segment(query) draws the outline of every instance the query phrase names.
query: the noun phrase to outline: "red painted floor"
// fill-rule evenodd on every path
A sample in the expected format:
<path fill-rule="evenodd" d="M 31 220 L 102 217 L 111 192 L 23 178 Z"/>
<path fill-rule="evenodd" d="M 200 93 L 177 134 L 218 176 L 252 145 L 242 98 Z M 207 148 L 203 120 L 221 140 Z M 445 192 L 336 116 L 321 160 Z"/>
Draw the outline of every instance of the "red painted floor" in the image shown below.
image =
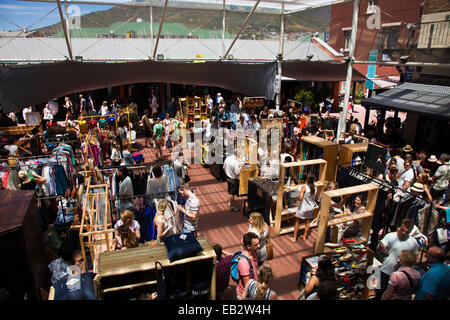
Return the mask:
<path fill-rule="evenodd" d="M 210 174 L 209 170 L 200 165 L 192 165 L 188 172 L 191 179 L 190 186 L 192 186 L 201 203 L 199 222 L 199 235 L 206 236 L 211 244 L 218 243 L 222 245 L 224 251 L 231 254 L 241 249 L 241 240 L 249 225 L 247 217 L 241 212 L 229 211 L 226 205 L 226 200 L 228 196 L 226 182 L 219 182 Z M 316 236 L 317 230 L 313 229 L 307 241 L 303 241 L 299 238 L 295 244 L 290 241 L 292 234 L 278 236 L 270 229 L 270 234 L 274 247 L 274 260 L 267 261 L 273 269 L 274 277 L 269 286 L 278 294 L 279 299 L 288 300 L 297 299 L 298 293 L 297 287 L 299 279 L 301 257 L 313 254 L 313 247 Z M 143 138 L 137 138 L 138 149 L 144 156 L 146 162 L 156 161 L 156 150 L 152 148 L 143 148 Z M 223 298 L 229 300 L 236 300 L 235 283 L 230 279 L 230 286 L 225 292 Z M 166 159 L 171 159 L 167 150 L 163 153 Z M 242 208 L 242 198 L 239 203 Z"/>

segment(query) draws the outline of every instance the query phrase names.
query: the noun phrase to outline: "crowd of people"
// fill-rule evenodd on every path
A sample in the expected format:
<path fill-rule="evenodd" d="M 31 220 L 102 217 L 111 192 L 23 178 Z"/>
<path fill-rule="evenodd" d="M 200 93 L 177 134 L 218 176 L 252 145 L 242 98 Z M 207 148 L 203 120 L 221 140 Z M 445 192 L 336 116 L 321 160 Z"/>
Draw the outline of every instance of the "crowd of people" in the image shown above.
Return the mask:
<path fill-rule="evenodd" d="M 227 102 L 219 92 L 213 99 L 209 95 L 205 100 L 210 113 L 209 119 L 201 121 L 205 136 L 210 137 L 213 129 L 228 129 L 237 137 L 248 137 L 258 140 L 262 119 L 282 118 L 282 148 L 278 163 L 301 160 L 300 143 L 303 136 L 316 135 L 340 144 L 351 144 L 367 139 L 373 142 L 388 143 L 385 172 L 379 172 L 377 177 L 404 192 L 410 192 L 420 198 L 432 203 L 433 207 L 443 212 L 449 209 L 448 192 L 450 176 L 450 156 L 446 153 L 432 154 L 427 150 L 415 150 L 409 145 L 404 145 L 398 119 L 390 119 L 381 130 L 375 122 L 364 129 L 358 119 L 351 116 L 347 122 L 346 131 L 339 138 L 330 133 L 336 130 L 337 119 L 330 116 L 331 102 L 329 98 L 324 100 L 325 114 L 311 114 L 311 109 L 293 104 L 283 106 L 280 110 L 269 109 L 269 105 L 262 103 L 259 109 L 247 107 L 238 95 Z M 176 205 L 164 199 L 159 200 L 153 223 L 156 227 L 158 244 L 165 237 L 179 233 L 197 233 L 199 221 L 200 201 L 189 184 L 188 165 L 180 148 L 175 148 L 182 142 L 180 127 L 183 117 L 176 111 L 178 102 L 174 100 L 167 113 L 161 115 L 156 95 L 153 91 L 148 104 L 139 119 L 137 106 L 133 103 L 127 106 L 135 109 L 131 116 L 115 98 L 111 104 L 104 100 L 97 110 L 90 94 L 85 98 L 81 93 L 76 104 L 67 96 L 63 106 L 66 113 L 63 126 L 82 132 L 78 116 L 96 116 L 99 122 L 113 115 L 117 117 L 115 138 L 111 141 L 107 154 L 108 164 L 118 167 L 119 188 L 118 195 L 121 199 L 114 221 L 115 236 L 112 250 L 124 250 L 138 246 L 141 238 L 139 223 L 134 218 L 132 199 L 135 193 L 126 167 L 142 161 L 130 142 L 133 131 L 144 135 L 144 148 L 153 148 L 157 159 L 164 159 L 163 150 L 176 150 L 175 168 L 181 186 L 176 191 L 185 200 L 183 205 Z M 413 228 L 413 221 L 404 218 L 400 227 L 385 235 L 380 241 L 377 251 L 384 256 L 381 269 L 381 286 L 376 297 L 387 300 L 430 299 L 448 298 L 450 286 L 449 282 L 448 253 L 436 246 L 428 248 L 426 261 L 432 267 L 426 271 L 418 265 L 418 243 L 410 235 Z M 268 226 L 260 212 L 252 212 L 249 217 L 249 227 L 242 239 L 242 251 L 237 255 L 224 252 L 219 244 L 213 245 L 217 255 L 217 293 L 220 298 L 228 287 L 233 263 L 237 264 L 236 299 L 241 300 L 271 300 L 278 299 L 277 293 L 269 287 L 274 275 L 267 256 L 267 244 L 270 240 Z M 318 267 L 307 274 L 304 298 L 308 300 L 328 300 L 337 299 L 337 288 L 334 268 L 328 256 L 320 256 Z M 314 175 L 310 174 L 306 178 L 296 197 L 295 225 L 292 241 L 297 242 L 299 221 L 305 221 L 305 229 L 301 238 L 304 242 L 307 238 L 315 207 L 320 204 Z M 229 196 L 227 206 L 232 211 L 239 211 L 236 204 L 239 193 L 239 180 L 241 165 L 235 152 L 226 156 L 223 167 L 226 176 Z M 340 197 L 331 199 L 331 211 L 354 213 L 364 209 L 363 197 L 358 195 L 349 208 L 344 206 L 346 199 Z M 21 156 L 13 136 L 0 137 L 0 155 L 3 160 Z M 278 167 L 268 170 L 273 155 L 263 154 L 258 149 L 260 174 L 265 177 L 278 178 Z M 20 189 L 31 190 L 46 181 L 42 176 L 20 173 Z M 50 107 L 47 103 L 42 111 L 43 127 L 59 126 Z M 39 134 L 35 131 L 22 139 L 29 139 L 33 154 L 43 154 L 46 150 L 39 150 Z M 74 265 L 79 257 L 78 251 L 51 266 L 53 270 L 58 270 L 57 264 Z M 341 236 L 358 233 L 358 224 L 341 225 Z M 161 168 L 155 165 L 152 180 L 155 188 L 163 180 Z M 9 114 L 6 119 L 2 116 L 3 122 L 18 124 L 15 114 Z M 325 187 L 325 191 L 339 188 L 337 183 L 331 180 Z M 33 107 L 23 109 L 23 118 Z M 327 238 L 329 242 L 331 231 L 328 227 Z M 63 277 L 59 276 L 54 283 Z"/>

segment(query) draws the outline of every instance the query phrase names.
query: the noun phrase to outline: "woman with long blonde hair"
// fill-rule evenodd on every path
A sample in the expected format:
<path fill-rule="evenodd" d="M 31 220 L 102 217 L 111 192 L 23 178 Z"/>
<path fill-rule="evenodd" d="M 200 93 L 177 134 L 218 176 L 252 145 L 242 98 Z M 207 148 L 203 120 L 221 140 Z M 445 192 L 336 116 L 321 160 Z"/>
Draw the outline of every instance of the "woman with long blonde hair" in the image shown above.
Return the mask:
<path fill-rule="evenodd" d="M 269 288 L 268 283 L 273 277 L 272 269 L 269 264 L 263 263 L 258 270 L 258 280 L 250 279 L 247 283 L 244 289 L 243 298 L 245 300 L 277 300 L 277 295 L 274 291 Z"/>
<path fill-rule="evenodd" d="M 248 231 L 255 233 L 259 237 L 260 241 L 259 240 L 260 247 L 258 250 L 258 262 L 261 266 L 266 259 L 267 261 L 267 252 L 266 243 L 269 236 L 269 230 L 267 225 L 261 213 L 257 212 L 252 212 L 249 217 L 249 223 L 250 223 Z"/>
<path fill-rule="evenodd" d="M 174 211 L 171 207 L 168 201 L 163 199 L 158 202 L 157 207 L 157 211 L 155 215 L 153 223 L 157 230 L 157 242 L 160 243 L 161 238 L 168 236 L 178 233 L 177 223 Z"/>

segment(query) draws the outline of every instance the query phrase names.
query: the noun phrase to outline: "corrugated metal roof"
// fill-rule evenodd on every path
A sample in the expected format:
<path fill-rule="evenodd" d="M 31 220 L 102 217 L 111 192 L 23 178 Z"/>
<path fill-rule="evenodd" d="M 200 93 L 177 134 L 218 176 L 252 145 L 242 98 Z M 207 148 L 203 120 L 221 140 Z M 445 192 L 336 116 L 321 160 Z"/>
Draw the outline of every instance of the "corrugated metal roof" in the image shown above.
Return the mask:
<path fill-rule="evenodd" d="M 94 60 L 98 61 L 107 60 L 145 60 L 154 55 L 150 39 L 144 39 L 134 38 L 130 39 L 120 38 L 92 38 L 88 39 L 80 38 L 71 39 L 73 56 L 82 56 L 85 61 Z M 14 40 L 3 38 L 0 41 L 0 61 L 33 61 L 66 60 L 68 55 L 65 39 L 61 38 L 19 38 Z M 201 53 L 205 59 L 219 59 L 223 54 L 222 39 L 160 39 L 157 54 L 164 54 L 164 59 L 189 60 Z M 236 60 L 275 60 L 279 49 L 279 42 L 275 40 L 237 40 L 230 53 Z M 311 61 L 325 61 L 330 60 L 329 56 L 320 48 L 313 43 L 293 41 L 285 41 L 284 60 L 305 60 L 308 55 L 313 55 Z M 232 39 L 225 39 L 225 50 L 231 45 Z"/>

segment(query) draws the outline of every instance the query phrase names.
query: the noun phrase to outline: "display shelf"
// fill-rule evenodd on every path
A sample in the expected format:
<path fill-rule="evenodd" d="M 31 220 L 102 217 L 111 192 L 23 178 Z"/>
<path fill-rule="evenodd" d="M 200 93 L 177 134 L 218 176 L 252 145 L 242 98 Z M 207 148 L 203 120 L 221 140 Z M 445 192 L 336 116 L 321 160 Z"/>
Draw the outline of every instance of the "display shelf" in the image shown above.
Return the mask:
<path fill-rule="evenodd" d="M 354 154 L 359 153 L 365 153 L 367 150 L 368 146 L 368 142 L 364 142 L 366 143 L 345 144 L 339 145 L 339 155 L 338 164 L 341 165 L 346 166 L 350 166 L 353 158 Z"/>
<path fill-rule="evenodd" d="M 83 256 L 86 270 L 88 269 L 86 255 L 87 249 L 89 249 L 94 272 L 96 272 L 98 263 L 98 257 L 100 253 L 112 250 L 112 245 L 115 235 L 112 225 L 108 188 L 108 184 L 91 185 L 91 179 L 89 178 L 88 184 L 86 190 L 84 203 L 82 217 L 79 229 L 79 236 L 81 247 L 81 252 Z M 104 192 L 98 192 L 99 189 L 104 190 Z M 102 207 L 101 203 L 105 204 Z"/>
<path fill-rule="evenodd" d="M 276 234 L 284 234 L 289 233 L 294 231 L 294 226 L 286 226 L 282 227 L 282 221 L 287 219 L 285 218 L 292 214 L 292 208 L 290 212 L 288 210 L 283 210 L 283 206 L 284 194 L 286 187 L 284 183 L 285 178 L 285 174 L 286 168 L 293 168 L 297 167 L 301 168 L 307 166 L 319 165 L 319 175 L 317 180 L 318 184 L 314 184 L 318 187 L 316 198 L 319 198 L 322 192 L 325 180 L 325 175 L 327 168 L 327 161 L 322 159 L 314 159 L 316 160 L 311 160 L 287 163 L 280 164 L 279 179 L 277 190 L 277 197 L 275 213 L 275 221 L 271 221 L 271 226 L 273 227 Z M 301 224 L 298 229 L 301 230 L 305 228 L 305 224 Z M 313 219 L 314 219 L 318 212 L 318 208 L 314 212 Z M 289 189 L 293 189 L 291 186 Z M 296 186 L 297 188 L 300 186 Z"/>
<path fill-rule="evenodd" d="M 98 263 L 98 271 L 94 281 L 97 294 L 100 299 L 107 299 L 112 297 L 112 294 L 129 294 L 135 289 L 140 288 L 144 288 L 149 291 L 156 292 L 157 281 L 156 279 L 155 262 L 158 261 L 162 264 L 166 277 L 170 274 L 174 274 L 191 275 L 195 271 L 195 266 L 199 263 L 206 263 L 209 269 L 208 274 L 205 275 L 210 283 L 209 299 L 214 300 L 216 296 L 216 255 L 206 237 L 198 237 L 197 240 L 204 250 L 191 257 L 173 261 L 168 260 L 167 248 L 164 243 L 151 246 L 142 246 L 126 250 L 100 253 Z M 186 289 L 189 290 L 190 284 L 189 277 L 186 277 Z"/>
<path fill-rule="evenodd" d="M 315 136 L 307 136 L 301 138 L 301 155 L 303 158 L 304 151 L 307 147 L 306 144 L 313 145 L 322 150 L 318 153 L 322 155 L 321 158 L 327 161 L 327 168 L 325 178 L 326 181 L 334 181 L 336 176 L 336 168 L 337 160 L 338 144 L 322 138 Z M 303 159 L 303 161 L 312 160 L 310 159 Z"/>
<path fill-rule="evenodd" d="M 320 211 L 319 213 L 318 232 L 314 249 L 314 254 L 322 253 L 324 250 L 324 246 L 327 227 L 342 223 L 362 219 L 361 230 L 361 237 L 365 239 L 369 239 L 370 229 L 371 228 L 379 187 L 373 184 L 365 184 L 351 187 L 323 192 L 322 197 Z M 329 211 L 330 213 L 330 207 L 331 199 L 335 197 L 348 196 L 354 194 L 364 193 L 367 192 L 366 211 L 362 213 L 330 218 Z"/>
<path fill-rule="evenodd" d="M 257 163 L 257 154 L 258 144 L 256 140 L 246 137 L 238 137 L 236 141 L 238 153 L 238 158 L 241 159 L 245 156 L 246 162 L 249 166 L 248 168 L 243 168 L 240 170 L 239 183 L 239 196 L 248 194 L 248 182 L 249 178 L 254 177 L 258 175 L 259 171 Z"/>

